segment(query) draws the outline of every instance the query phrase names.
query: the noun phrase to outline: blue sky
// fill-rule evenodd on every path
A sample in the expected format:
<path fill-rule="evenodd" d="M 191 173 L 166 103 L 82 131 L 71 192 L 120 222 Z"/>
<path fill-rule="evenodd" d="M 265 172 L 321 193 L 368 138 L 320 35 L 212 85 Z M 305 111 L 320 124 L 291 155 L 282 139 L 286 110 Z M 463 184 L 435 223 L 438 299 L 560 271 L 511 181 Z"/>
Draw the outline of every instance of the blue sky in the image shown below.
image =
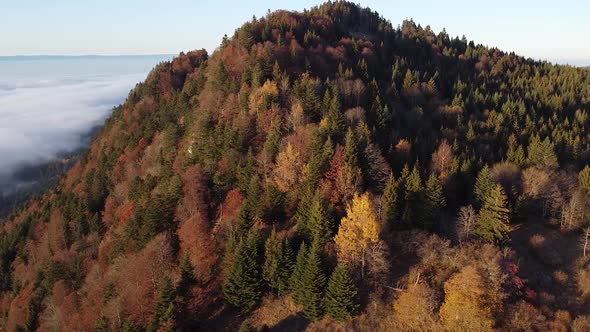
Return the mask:
<path fill-rule="evenodd" d="M 231 35 L 236 27 L 253 16 L 262 17 L 268 10 L 282 9 L 299 10 L 315 5 L 318 1 L 296 0 L 251 1 L 127 0 L 2 0 L 0 16 L 0 55 L 61 54 L 175 54 L 179 52 L 203 47 L 211 51 L 219 44 L 221 37 L 225 34 Z M 423 25 L 429 25 L 436 31 L 440 31 L 444 26 L 450 35 L 466 35 L 468 39 L 530 57 L 580 65 L 590 65 L 590 45 L 587 41 L 587 34 L 590 30 L 588 15 L 590 5 L 581 0 L 546 1 L 514 0 L 479 1 L 423 0 L 419 1 L 367 0 L 359 3 L 379 12 L 396 26 L 405 18 L 412 18 Z"/>

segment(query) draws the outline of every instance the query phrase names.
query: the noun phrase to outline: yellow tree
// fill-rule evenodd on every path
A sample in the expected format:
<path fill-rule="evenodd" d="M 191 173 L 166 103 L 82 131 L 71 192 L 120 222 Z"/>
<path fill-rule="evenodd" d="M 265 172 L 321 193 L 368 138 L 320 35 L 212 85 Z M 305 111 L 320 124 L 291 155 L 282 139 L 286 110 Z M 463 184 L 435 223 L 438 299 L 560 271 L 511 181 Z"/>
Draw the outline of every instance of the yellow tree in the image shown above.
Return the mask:
<path fill-rule="evenodd" d="M 490 305 L 486 302 L 486 294 L 483 280 L 475 268 L 471 266 L 467 266 L 444 283 L 445 300 L 440 309 L 440 318 L 444 329 L 450 331 L 492 331 L 494 322 L 492 316 Z"/>
<path fill-rule="evenodd" d="M 367 193 L 361 195 L 355 194 L 353 198 L 352 203 L 347 206 L 347 215 L 341 221 L 338 232 L 334 239 L 336 244 L 339 262 L 348 264 L 352 264 L 360 262 L 362 264 L 361 273 L 364 273 L 365 254 L 369 245 L 377 243 L 379 239 L 380 226 Z"/>
<path fill-rule="evenodd" d="M 274 181 L 280 191 L 285 192 L 292 190 L 299 180 L 301 176 L 302 167 L 303 167 L 301 159 L 298 153 L 293 148 L 291 144 L 289 143 L 284 151 L 280 152 L 277 157 L 277 165 L 274 171 Z"/>

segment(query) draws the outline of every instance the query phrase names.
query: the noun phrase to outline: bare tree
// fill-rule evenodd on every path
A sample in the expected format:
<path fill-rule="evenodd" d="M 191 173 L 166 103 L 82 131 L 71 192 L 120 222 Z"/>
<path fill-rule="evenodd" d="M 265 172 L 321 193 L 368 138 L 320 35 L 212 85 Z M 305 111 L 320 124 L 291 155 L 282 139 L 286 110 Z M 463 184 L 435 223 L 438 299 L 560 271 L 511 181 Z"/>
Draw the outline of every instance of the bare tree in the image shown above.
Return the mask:
<path fill-rule="evenodd" d="M 469 239 L 475 227 L 477 220 L 477 215 L 475 210 L 472 205 L 468 205 L 460 208 L 459 210 L 457 222 L 457 232 L 459 239 L 460 243 Z"/>

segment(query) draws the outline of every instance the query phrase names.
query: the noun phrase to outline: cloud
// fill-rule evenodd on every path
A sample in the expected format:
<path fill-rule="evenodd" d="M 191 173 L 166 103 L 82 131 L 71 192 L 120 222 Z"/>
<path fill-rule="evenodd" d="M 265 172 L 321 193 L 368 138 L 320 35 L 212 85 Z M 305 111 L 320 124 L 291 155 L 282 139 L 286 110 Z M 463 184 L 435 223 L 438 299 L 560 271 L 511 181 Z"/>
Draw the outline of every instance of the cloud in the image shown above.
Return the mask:
<path fill-rule="evenodd" d="M 113 107 L 123 102 L 130 90 L 138 82 L 145 78 L 146 72 L 119 75 L 94 75 L 72 78 L 46 78 L 11 80 L 0 80 L 0 181 L 9 178 L 21 164 L 36 164 L 53 159 L 60 153 L 74 150 L 83 144 L 82 136 L 92 128 L 103 123 Z"/>

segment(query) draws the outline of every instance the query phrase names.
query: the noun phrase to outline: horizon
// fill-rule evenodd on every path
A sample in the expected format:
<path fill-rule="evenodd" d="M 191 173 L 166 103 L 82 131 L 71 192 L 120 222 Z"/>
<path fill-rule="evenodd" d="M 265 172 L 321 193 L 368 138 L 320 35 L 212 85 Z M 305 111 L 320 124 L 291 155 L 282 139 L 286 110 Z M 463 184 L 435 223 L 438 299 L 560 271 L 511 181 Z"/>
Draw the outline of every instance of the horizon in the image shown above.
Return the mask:
<path fill-rule="evenodd" d="M 252 4 L 233 1 L 220 1 L 206 6 L 181 0 L 163 4 L 156 0 L 133 0 L 123 3 L 107 0 L 97 5 L 91 2 L 77 3 L 61 0 L 48 3 L 37 0 L 26 0 L 22 2 L 7 4 L 0 16 L 0 28 L 5 31 L 17 30 L 16 34 L 4 37 L 1 56 L 119 56 L 174 55 L 196 49 L 205 48 L 210 55 L 218 47 L 224 35 L 232 36 L 235 29 L 255 16 L 259 18 L 265 16 L 268 11 L 283 10 L 300 12 L 324 2 L 304 0 L 294 1 L 279 0 L 271 2 L 262 1 Z M 371 8 L 396 27 L 406 19 L 412 19 L 418 24 L 431 27 L 433 31 L 440 32 L 444 27 L 450 36 L 466 36 L 469 41 L 536 60 L 581 67 L 590 65 L 590 47 L 580 42 L 584 37 L 584 32 L 590 30 L 590 23 L 582 16 L 589 5 L 579 0 L 565 0 L 558 4 L 548 1 L 524 1 L 516 3 L 506 0 L 501 0 L 483 13 L 476 4 L 463 0 L 442 4 L 433 0 L 427 0 L 427 4 L 391 3 L 380 0 L 359 1 L 360 6 Z M 40 31 L 27 25 L 28 20 L 21 19 L 25 9 L 30 18 L 47 28 Z M 548 19 L 552 22 L 551 27 L 545 23 Z"/>

